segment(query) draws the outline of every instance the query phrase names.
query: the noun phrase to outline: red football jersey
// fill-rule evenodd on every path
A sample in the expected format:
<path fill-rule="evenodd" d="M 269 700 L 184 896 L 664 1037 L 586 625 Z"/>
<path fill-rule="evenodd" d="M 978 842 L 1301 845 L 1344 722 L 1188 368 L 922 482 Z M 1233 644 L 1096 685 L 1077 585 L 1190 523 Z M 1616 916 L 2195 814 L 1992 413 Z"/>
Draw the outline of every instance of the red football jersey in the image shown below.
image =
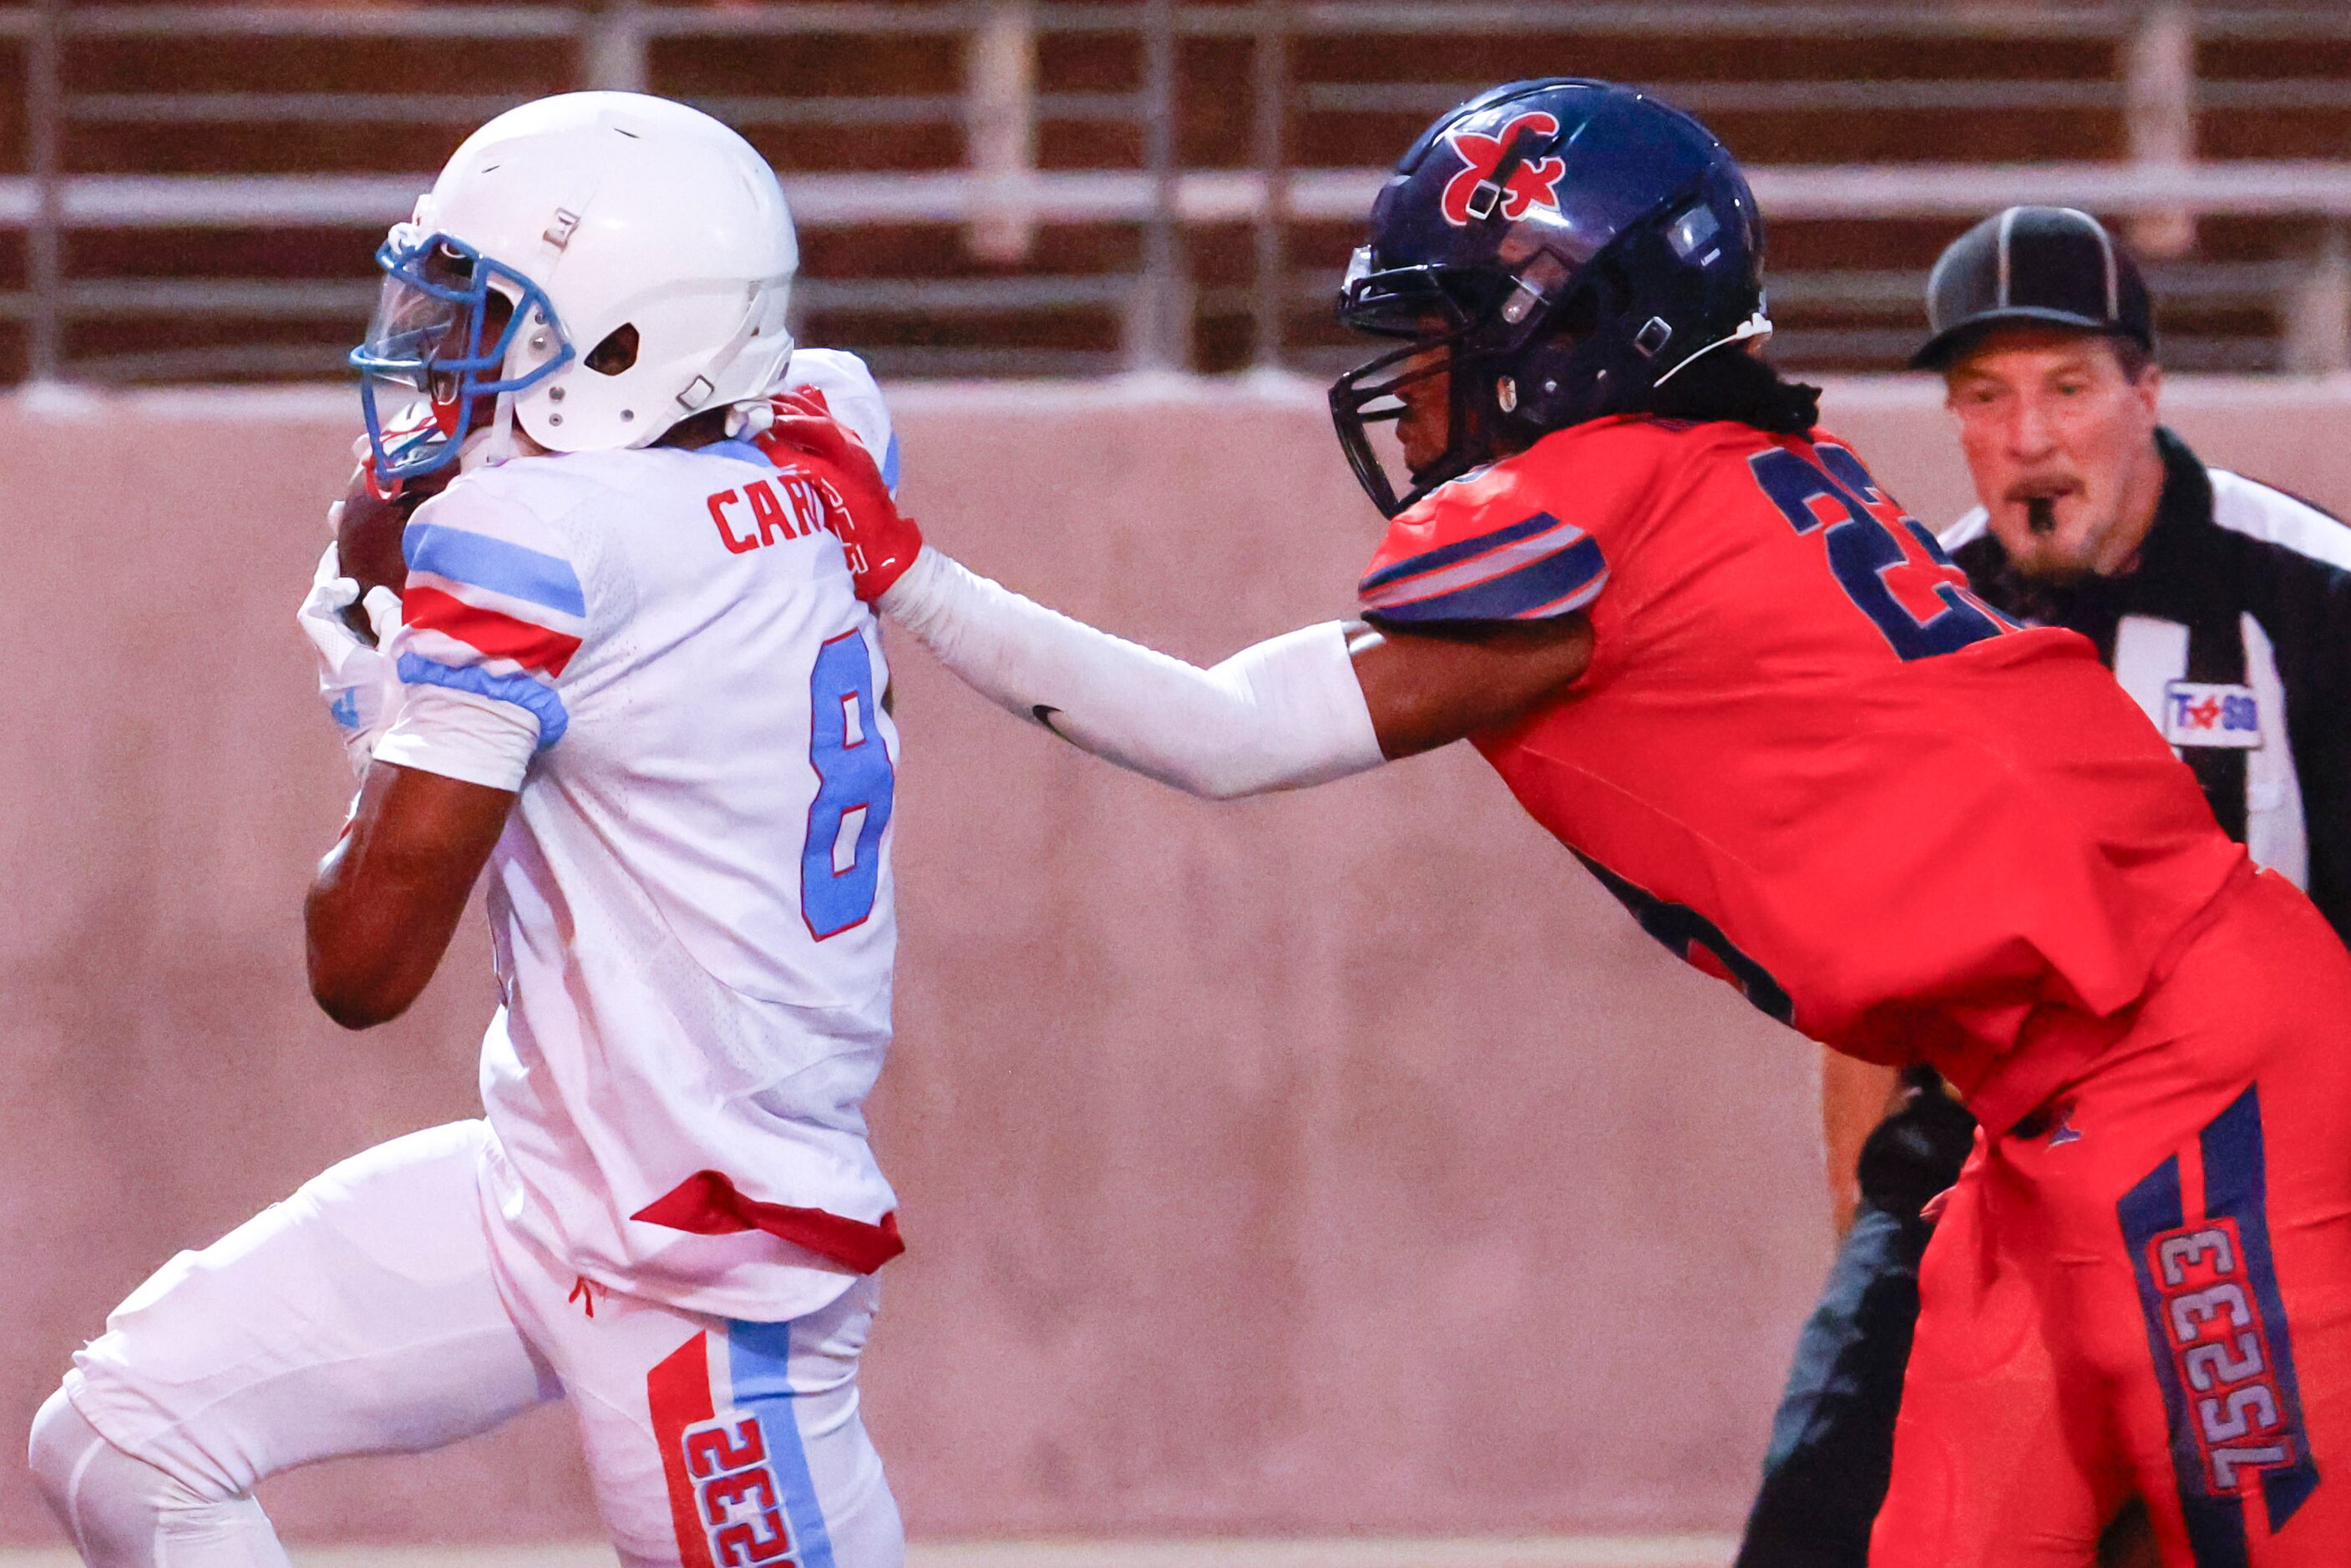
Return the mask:
<path fill-rule="evenodd" d="M 1585 608 L 1596 634 L 1592 667 L 1568 694 L 1512 726 L 1472 738 L 1528 810 L 1592 867 L 1655 936 L 1812 1037 L 1873 1061 L 1930 1063 L 1972 1096 L 2039 1006 L 2110 1015 L 2141 996 L 2171 940 L 2244 864 L 2190 775 L 2077 633 L 2017 626 L 1969 592 L 1964 576 L 1833 436 L 1776 437 L 1740 424 L 1622 418 L 1577 426 L 1431 494 L 1395 519 L 1360 589 L 1369 617 L 1395 626 L 1551 616 Z"/>

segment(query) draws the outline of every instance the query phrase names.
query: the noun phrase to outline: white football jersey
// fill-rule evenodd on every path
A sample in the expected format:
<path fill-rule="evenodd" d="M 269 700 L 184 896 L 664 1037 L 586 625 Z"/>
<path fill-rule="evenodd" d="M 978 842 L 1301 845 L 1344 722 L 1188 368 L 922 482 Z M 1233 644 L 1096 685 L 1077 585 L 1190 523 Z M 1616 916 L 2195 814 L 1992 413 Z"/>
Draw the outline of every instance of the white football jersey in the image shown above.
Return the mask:
<path fill-rule="evenodd" d="M 408 696 L 378 759 L 486 783 L 478 762 L 484 724 L 517 735 L 518 802 L 488 867 L 488 904 L 503 1002 L 485 1039 L 481 1093 L 496 1137 L 487 1189 L 511 1221 L 593 1279 L 632 1294 L 736 1319 L 776 1322 L 814 1311 L 898 1251 L 893 1196 L 869 1147 L 862 1108 L 888 1046 L 895 929 L 890 844 L 897 733 L 881 701 L 888 679 L 875 618 L 854 596 L 839 541 L 822 528 L 819 482 L 732 441 L 695 451 L 659 448 L 522 458 L 465 474 L 418 509 L 403 538 L 410 570 L 395 654 Z M 789 382 L 816 385 L 894 479 L 895 446 L 877 389 L 852 356 L 800 350 Z"/>

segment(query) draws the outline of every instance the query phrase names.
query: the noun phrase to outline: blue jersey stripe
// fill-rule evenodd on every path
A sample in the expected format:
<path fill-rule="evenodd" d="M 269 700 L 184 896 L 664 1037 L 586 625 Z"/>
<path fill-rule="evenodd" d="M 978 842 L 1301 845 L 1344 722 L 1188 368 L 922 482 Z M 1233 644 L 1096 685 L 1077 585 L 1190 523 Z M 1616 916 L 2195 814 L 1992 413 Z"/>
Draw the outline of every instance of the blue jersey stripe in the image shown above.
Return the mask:
<path fill-rule="evenodd" d="M 1561 520 L 1546 513 L 1538 513 L 1532 516 L 1473 539 L 1460 541 L 1413 556 L 1365 576 L 1359 585 L 1358 595 L 1368 596 L 1396 580 L 1449 566 L 1558 526 Z"/>
<path fill-rule="evenodd" d="M 1582 607 L 1582 601 L 1567 603 L 1583 588 L 1596 588 L 1606 574 L 1606 564 L 1596 541 L 1587 536 L 1564 549 L 1493 578 L 1426 598 L 1369 608 L 1365 612 L 1372 620 L 1400 623 L 1518 619 L 1553 606 L 1547 613 L 1559 615 Z"/>
<path fill-rule="evenodd" d="M 880 467 L 881 474 L 887 488 L 893 496 L 898 486 L 900 472 L 900 445 L 894 429 L 891 433 Z"/>
<path fill-rule="evenodd" d="M 429 684 L 512 703 L 532 713 L 540 723 L 537 749 L 542 751 L 559 742 L 568 727 L 568 711 L 556 690 L 525 675 L 494 673 L 477 667 L 446 665 L 411 652 L 401 655 L 396 671 L 402 683 L 413 685 Z"/>
<path fill-rule="evenodd" d="M 722 457 L 733 461 L 750 463 L 764 469 L 775 466 L 768 454 L 751 441 L 737 438 L 713 442 L 695 450 L 699 455 Z"/>
<path fill-rule="evenodd" d="M 731 1322 L 726 1324 L 733 1404 L 758 1415 L 793 1542 L 795 1568 L 835 1568 L 829 1533 L 807 1461 L 789 1374 L 792 1324 Z"/>
<path fill-rule="evenodd" d="M 410 524 L 402 538 L 403 556 L 409 567 L 583 618 L 586 614 L 583 591 L 570 563 L 559 557 L 486 535 L 440 524 Z"/>

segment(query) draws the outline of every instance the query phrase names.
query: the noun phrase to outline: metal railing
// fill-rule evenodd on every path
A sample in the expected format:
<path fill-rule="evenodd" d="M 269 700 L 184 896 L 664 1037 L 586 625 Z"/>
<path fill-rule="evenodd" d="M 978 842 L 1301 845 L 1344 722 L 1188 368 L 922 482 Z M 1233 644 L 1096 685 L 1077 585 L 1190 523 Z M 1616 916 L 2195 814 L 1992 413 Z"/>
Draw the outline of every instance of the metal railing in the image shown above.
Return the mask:
<path fill-rule="evenodd" d="M 1000 267 L 1024 265 L 1051 225 L 1112 225 L 1132 234 L 1132 264 L 1113 271 L 808 278 L 797 308 L 808 314 L 975 321 L 1012 312 L 1096 312 L 1115 319 L 1114 347 L 1013 348 L 978 340 L 906 356 L 910 366 L 965 373 L 1187 367 L 1202 315 L 1246 318 L 1252 363 L 1282 366 L 1322 351 L 1296 324 L 1334 276 L 1301 260 L 1331 247 L 1326 230 L 1359 223 L 1384 170 L 1305 164 L 1296 151 L 1302 116 L 1432 114 L 1483 84 L 1455 79 L 1316 80 L 1301 58 L 1335 40 L 1385 40 L 1403 60 L 1445 60 L 1424 43 L 1447 38 L 1618 39 L 1668 26 L 1696 57 L 1738 66 L 1741 39 L 2032 40 L 2112 47 L 2112 75 L 2077 78 L 1684 79 L 1655 88 L 1702 115 L 1792 115 L 1833 131 L 1836 116 L 2054 112 L 2119 116 L 2131 151 L 2114 161 L 1765 165 L 1750 170 L 1761 205 L 1776 223 L 1966 218 L 2016 202 L 2057 202 L 2131 219 L 2166 299 L 2261 310 L 2279 324 L 2272 340 L 2210 344 L 2205 360 L 2345 369 L 2342 223 L 2351 219 L 2351 159 L 2198 161 L 2193 141 L 2197 109 L 2320 113 L 2351 109 L 2351 79 L 2301 75 L 2200 80 L 2194 67 L 2198 40 L 2270 46 L 2351 40 L 2351 6 L 2085 4 L 1929 5 L 1603 0 L 1545 4 L 1364 0 L 948 0 L 928 5 L 871 3 L 321 5 L 72 5 L 46 0 L 0 8 L 0 47 L 13 39 L 24 67 L 25 171 L 0 177 L 0 228 L 22 234 L 25 286 L 0 294 L 0 317 L 21 323 L 32 379 L 206 375 L 203 347 L 89 355 L 69 352 L 76 327 L 140 316 L 359 321 L 374 293 L 371 279 L 77 276 L 67 267 L 69 238 L 101 232 L 372 228 L 404 215 L 430 171 L 284 174 L 83 172 L 71 166 L 75 138 L 97 128 L 424 127 L 472 123 L 531 95 L 528 91 L 344 92 L 73 88 L 66 52 L 160 38 L 218 47 L 266 39 L 556 44 L 569 51 L 575 85 L 664 90 L 663 49 L 735 39 L 930 37 L 961 47 L 961 83 L 852 96 L 707 95 L 694 100 L 747 130 L 934 126 L 961 155 L 931 169 L 788 174 L 795 217 L 811 233 L 880 224 L 953 225 L 970 254 Z M 1774 274 L 1781 303 L 1858 318 L 1807 334 L 1832 359 L 1884 360 L 1915 331 L 1917 273 L 1830 268 Z M 1222 167 L 1186 167 L 1178 140 L 1186 47 L 1204 40 L 1248 46 L 1246 76 L 1218 87 L 1248 151 Z M 2180 261 L 2202 222 L 2290 219 L 2307 238 L 2303 255 L 2227 268 Z M 1054 38 L 1121 39 L 1137 57 L 1132 87 L 1040 88 L 1040 52 Z M 1102 126 L 1131 133 L 1139 152 L 1128 167 L 1040 167 L 1040 125 Z M 1249 229 L 1249 283 L 1200 284 L 1195 236 L 1236 223 Z M 327 350 L 281 346 L 287 365 L 331 372 Z"/>

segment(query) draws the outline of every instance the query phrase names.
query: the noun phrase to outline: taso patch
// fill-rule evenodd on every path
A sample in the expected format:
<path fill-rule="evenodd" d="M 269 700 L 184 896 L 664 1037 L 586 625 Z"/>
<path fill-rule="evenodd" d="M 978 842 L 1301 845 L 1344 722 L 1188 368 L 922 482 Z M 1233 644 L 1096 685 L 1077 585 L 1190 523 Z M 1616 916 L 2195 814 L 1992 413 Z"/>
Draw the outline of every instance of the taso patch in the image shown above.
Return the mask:
<path fill-rule="evenodd" d="M 2252 689 L 2245 685 L 2170 681 L 2164 690 L 2163 729 L 2167 741 L 2176 746 L 2258 749 L 2262 744 L 2259 701 Z"/>

